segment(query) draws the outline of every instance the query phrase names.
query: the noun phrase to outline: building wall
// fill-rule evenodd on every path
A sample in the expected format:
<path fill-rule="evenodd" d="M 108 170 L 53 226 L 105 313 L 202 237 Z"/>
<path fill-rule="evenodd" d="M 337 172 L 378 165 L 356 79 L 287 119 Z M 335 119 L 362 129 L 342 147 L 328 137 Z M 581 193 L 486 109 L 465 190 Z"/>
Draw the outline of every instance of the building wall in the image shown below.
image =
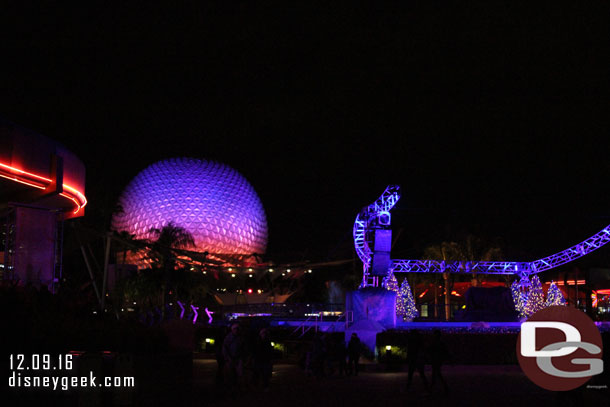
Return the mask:
<path fill-rule="evenodd" d="M 15 220 L 16 224 L 14 267 L 14 277 L 21 284 L 31 283 L 38 288 L 46 284 L 50 291 L 54 277 L 56 236 L 57 218 L 57 213 L 52 211 L 25 207 L 17 207 Z"/>

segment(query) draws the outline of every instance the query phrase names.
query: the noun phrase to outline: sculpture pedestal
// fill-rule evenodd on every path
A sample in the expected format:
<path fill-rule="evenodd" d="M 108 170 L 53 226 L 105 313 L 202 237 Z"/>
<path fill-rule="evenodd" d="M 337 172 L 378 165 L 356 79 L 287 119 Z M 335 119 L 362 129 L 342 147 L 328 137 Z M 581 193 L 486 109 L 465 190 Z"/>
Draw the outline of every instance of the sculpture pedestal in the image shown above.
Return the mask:
<path fill-rule="evenodd" d="M 370 287 L 346 293 L 346 310 L 353 312 L 353 324 L 345 331 L 347 342 L 353 332 L 357 333 L 362 343 L 374 352 L 376 344 L 376 334 L 384 330 L 396 327 L 396 293 L 382 288 L 370 288 Z"/>

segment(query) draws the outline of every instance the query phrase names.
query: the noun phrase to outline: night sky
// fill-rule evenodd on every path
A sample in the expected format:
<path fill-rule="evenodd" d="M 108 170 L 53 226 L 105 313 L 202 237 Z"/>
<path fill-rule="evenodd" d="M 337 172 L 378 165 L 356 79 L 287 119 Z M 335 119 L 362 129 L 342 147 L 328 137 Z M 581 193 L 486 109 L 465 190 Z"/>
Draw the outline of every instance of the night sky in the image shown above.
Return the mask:
<path fill-rule="evenodd" d="M 167 2 L 160 9 L 143 2 L 112 6 L 59 9 L 54 5 L 27 12 L 15 6 L 3 7 L 1 75 L 0 116 L 60 141 L 81 157 L 87 168 L 87 223 L 100 226 L 126 183 L 147 165 L 164 158 L 183 156 L 220 160 L 241 172 L 258 192 L 268 215 L 270 256 L 317 260 L 352 258 L 351 227 L 358 210 L 376 199 L 388 183 L 401 184 L 404 195 L 394 213 L 393 227 L 398 238 L 393 257 L 417 258 L 427 244 L 458 238 L 467 233 L 501 241 L 510 260 L 531 260 L 559 251 L 599 231 L 610 222 L 609 151 L 610 108 L 608 4 L 589 2 L 514 5 L 510 2 L 411 2 L 403 8 L 318 4 L 307 2 L 267 2 L 256 8 L 246 1 L 222 5 L 194 2 L 188 6 Z"/>

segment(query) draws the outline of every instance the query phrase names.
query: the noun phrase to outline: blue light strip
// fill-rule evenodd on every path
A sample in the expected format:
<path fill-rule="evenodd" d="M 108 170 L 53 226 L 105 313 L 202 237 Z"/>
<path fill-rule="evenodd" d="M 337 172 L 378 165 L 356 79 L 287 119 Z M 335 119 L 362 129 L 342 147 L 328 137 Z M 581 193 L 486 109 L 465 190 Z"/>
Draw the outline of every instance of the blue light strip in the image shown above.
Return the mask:
<path fill-rule="evenodd" d="M 522 279 L 527 277 L 531 274 L 537 273 L 557 267 L 577 259 L 601 247 L 610 242 L 610 224 L 598 233 L 578 244 L 556 254 L 530 262 L 510 262 L 504 261 L 490 262 L 417 260 L 391 260 L 390 272 L 413 272 L 440 273 L 444 272 L 459 273 L 467 273 L 476 272 L 482 274 L 518 274 Z M 372 221 L 376 219 L 384 212 L 389 212 L 395 205 L 400 198 L 400 186 L 390 185 L 375 202 L 365 208 L 357 215 L 354 225 L 353 234 L 355 249 L 363 264 L 363 280 L 361 287 L 370 285 L 368 272 L 371 262 L 371 255 L 370 242 L 366 239 L 369 234 Z"/>

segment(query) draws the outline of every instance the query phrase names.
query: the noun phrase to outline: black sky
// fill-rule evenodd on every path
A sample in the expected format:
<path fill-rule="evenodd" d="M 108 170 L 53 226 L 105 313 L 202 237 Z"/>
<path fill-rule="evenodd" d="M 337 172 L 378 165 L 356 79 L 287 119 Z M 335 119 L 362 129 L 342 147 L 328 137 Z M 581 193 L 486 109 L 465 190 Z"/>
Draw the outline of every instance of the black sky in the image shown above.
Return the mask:
<path fill-rule="evenodd" d="M 229 164 L 247 177 L 261 197 L 268 216 L 271 254 L 289 253 L 314 259 L 351 256 L 351 226 L 358 209 L 374 200 L 390 182 L 402 185 L 404 194 L 393 220 L 395 230 L 404 229 L 395 250 L 403 256 L 418 256 L 423 246 L 469 232 L 503 240 L 508 253 L 527 261 L 578 242 L 610 223 L 609 176 L 610 88 L 608 70 L 608 5 L 600 2 L 517 4 L 513 2 L 419 2 L 403 5 L 364 7 L 350 2 L 340 5 L 300 2 L 267 2 L 255 8 L 249 1 L 219 5 L 202 2 L 156 7 L 144 2 L 65 9 L 47 6 L 24 12 L 17 3 L 3 11 L 0 116 L 60 141 L 81 156 L 87 167 L 88 222 L 97 223 L 129 180 L 146 166 L 162 158 L 185 156 L 215 159 Z"/>

